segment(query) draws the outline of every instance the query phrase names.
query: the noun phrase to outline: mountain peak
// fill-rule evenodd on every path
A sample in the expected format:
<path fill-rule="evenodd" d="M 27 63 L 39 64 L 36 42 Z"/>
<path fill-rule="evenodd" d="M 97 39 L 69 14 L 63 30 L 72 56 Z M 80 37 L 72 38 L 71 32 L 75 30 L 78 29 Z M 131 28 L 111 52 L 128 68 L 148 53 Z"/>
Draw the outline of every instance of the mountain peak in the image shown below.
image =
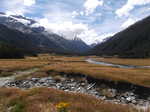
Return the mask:
<path fill-rule="evenodd" d="M 76 36 L 72 39 L 75 41 L 81 41 L 83 40 Z"/>

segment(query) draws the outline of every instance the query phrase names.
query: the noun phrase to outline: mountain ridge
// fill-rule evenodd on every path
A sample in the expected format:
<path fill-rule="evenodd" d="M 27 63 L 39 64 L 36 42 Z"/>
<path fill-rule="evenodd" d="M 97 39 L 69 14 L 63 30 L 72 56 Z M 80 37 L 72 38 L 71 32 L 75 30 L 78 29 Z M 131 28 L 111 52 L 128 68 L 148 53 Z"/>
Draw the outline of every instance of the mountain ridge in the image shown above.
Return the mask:
<path fill-rule="evenodd" d="M 141 20 L 130 26 L 126 29 L 116 34 L 107 40 L 100 44 L 94 47 L 91 52 L 92 54 L 101 55 L 101 56 L 104 55 L 112 56 L 117 55 L 120 57 L 124 57 L 139 58 L 150 57 L 150 23 L 150 16 L 149 16 L 144 19 Z"/>
<path fill-rule="evenodd" d="M 89 49 L 90 47 L 85 43 L 81 40 L 78 39 L 78 43 L 77 40 L 68 40 L 62 37 L 57 34 L 48 32 L 44 27 L 39 25 L 39 26 L 34 25 L 34 24 L 38 24 L 37 22 L 31 19 L 29 19 L 25 17 L 17 15 L 7 15 L 4 13 L 0 13 L 0 21 L 1 27 L 5 28 L 5 33 L 7 32 L 6 30 L 11 31 L 9 32 L 14 32 L 18 33 L 19 32 L 21 34 L 17 37 L 22 37 L 21 35 L 24 35 L 29 42 L 27 43 L 33 43 L 31 44 L 35 46 L 29 46 L 32 48 L 40 50 L 34 52 L 46 52 L 50 53 L 50 52 L 62 54 L 81 54 Z M 21 43 L 20 41 L 19 38 L 15 38 L 15 34 L 14 37 L 8 36 L 7 35 L 7 39 L 15 41 L 15 39 L 17 39 L 16 42 L 18 41 Z M 3 34 L 2 30 L 1 33 Z M 13 44 L 15 43 L 10 43 Z M 1 38 L 0 40 L 1 42 Z M 25 40 L 21 40 L 23 41 Z M 7 27 L 4 27 L 5 26 Z M 1 36 L 2 38 L 2 35 Z M 37 48 L 34 48 L 35 47 Z"/>

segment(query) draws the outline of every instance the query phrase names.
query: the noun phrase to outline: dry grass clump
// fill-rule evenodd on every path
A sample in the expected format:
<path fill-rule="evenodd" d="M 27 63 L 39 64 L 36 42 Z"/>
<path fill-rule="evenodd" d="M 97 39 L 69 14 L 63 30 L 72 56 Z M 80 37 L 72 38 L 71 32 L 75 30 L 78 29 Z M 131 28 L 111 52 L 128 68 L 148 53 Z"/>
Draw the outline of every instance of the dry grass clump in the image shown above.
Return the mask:
<path fill-rule="evenodd" d="M 38 71 L 37 72 L 25 75 L 20 75 L 15 78 L 17 80 L 22 80 L 34 78 L 39 78 L 48 77 L 48 74 L 46 72 L 42 72 Z"/>
<path fill-rule="evenodd" d="M 38 60 L 40 61 L 36 60 L 29 60 L 23 59 L 21 60 L 0 60 L 0 69 L 3 70 L 16 70 L 20 69 L 18 70 L 23 69 L 27 69 L 39 66 L 49 63 L 45 61 L 42 61 Z"/>
<path fill-rule="evenodd" d="M 0 60 L 0 77 L 3 77 L 12 75 L 14 71 L 23 70 L 34 68 L 43 66 L 49 64 L 50 62 L 45 60 L 31 59 L 14 59 L 12 60 Z"/>
<path fill-rule="evenodd" d="M 107 102 L 102 101 L 95 98 L 91 96 L 80 94 L 68 93 L 61 91 L 53 89 L 41 88 L 37 88 L 29 90 L 10 89 L 2 88 L 0 90 L 0 98 L 4 100 L 2 102 L 0 99 L 0 104 L 4 106 L 3 107 L 5 111 L 1 111 L 1 112 L 5 112 L 6 110 L 10 110 L 13 112 L 57 112 L 56 109 L 56 105 L 60 103 L 61 102 L 65 102 L 69 103 L 68 111 L 71 112 L 118 112 L 137 112 L 137 110 L 132 108 L 133 107 L 118 104 L 114 104 Z"/>

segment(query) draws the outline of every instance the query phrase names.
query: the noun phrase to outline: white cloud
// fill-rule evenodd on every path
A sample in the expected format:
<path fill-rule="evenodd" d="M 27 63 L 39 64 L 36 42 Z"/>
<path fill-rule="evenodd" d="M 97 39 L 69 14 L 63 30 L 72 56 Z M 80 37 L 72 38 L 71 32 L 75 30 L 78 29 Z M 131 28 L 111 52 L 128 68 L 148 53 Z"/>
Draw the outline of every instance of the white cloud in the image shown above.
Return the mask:
<path fill-rule="evenodd" d="M 72 18 L 76 18 L 75 17 L 80 15 L 81 14 L 75 11 L 73 11 L 72 14 Z"/>
<path fill-rule="evenodd" d="M 88 28 L 90 27 L 86 24 L 78 23 L 74 23 L 71 21 L 58 22 L 56 23 L 57 22 L 54 23 L 50 21 L 48 20 L 50 19 L 44 18 L 39 20 L 38 20 L 41 26 L 45 26 L 47 29 L 47 31 L 56 33 L 62 36 L 63 36 L 68 39 L 72 39 L 76 36 L 77 36 L 83 40 L 85 42 L 90 45 L 91 44 L 100 42 L 107 37 L 109 37 L 113 35 L 115 33 L 108 33 L 101 35 L 99 35 L 94 29 Z"/>
<path fill-rule="evenodd" d="M 84 2 L 84 7 L 86 11 L 85 10 L 86 15 L 88 15 L 94 12 L 95 10 L 98 6 L 102 6 L 103 5 L 103 1 L 102 0 L 98 1 L 100 0 L 86 0 L 85 4 Z"/>
<path fill-rule="evenodd" d="M 4 0 L 6 1 L 3 0 L 3 8 L 4 8 L 6 13 L 9 15 L 15 14 L 19 15 L 23 15 L 28 12 L 32 12 L 31 11 L 29 8 L 36 3 L 36 0 L 10 0 L 12 1 Z"/>
<path fill-rule="evenodd" d="M 86 24 L 78 23 L 74 23 L 71 21 L 67 21 L 54 23 L 49 21 L 49 19 L 45 18 L 38 20 L 40 24 L 41 25 L 46 27 L 47 29 L 47 31 L 56 33 L 62 36 L 63 36 L 68 39 L 72 39 L 76 36 L 77 36 L 87 43 L 87 44 L 91 44 L 96 42 L 97 41 L 101 41 L 104 37 L 98 35 L 96 31 L 94 29 L 90 29 L 88 25 Z"/>
<path fill-rule="evenodd" d="M 102 15 L 102 13 L 96 13 L 95 16 L 97 17 L 101 17 Z"/>
<path fill-rule="evenodd" d="M 80 15 L 83 16 L 84 14 L 83 10 L 82 12 L 81 10 Z"/>
<path fill-rule="evenodd" d="M 94 29 L 88 29 L 86 30 L 79 35 L 79 37 L 83 40 L 88 44 L 90 44 L 88 45 L 92 44 L 96 42 L 94 41 L 98 39 L 98 35 Z"/>
<path fill-rule="evenodd" d="M 150 3 L 150 0 L 128 0 L 126 4 L 122 7 L 116 11 L 116 14 L 120 17 L 124 16 L 128 16 L 130 11 L 134 9 L 135 7 L 136 6 L 145 5 Z"/>
<path fill-rule="evenodd" d="M 133 24 L 138 20 L 129 18 L 128 20 L 124 22 L 121 26 L 121 28 L 126 28 Z"/>
<path fill-rule="evenodd" d="M 71 21 L 57 22 L 54 23 L 49 21 L 47 18 L 44 18 L 39 20 L 40 25 L 44 26 L 49 30 L 53 32 L 57 33 L 61 35 L 64 35 L 66 38 L 71 39 L 76 35 L 80 35 L 83 31 L 87 30 L 87 28 L 88 26 L 84 24 L 81 23 L 77 24 L 76 24 Z"/>
<path fill-rule="evenodd" d="M 88 30 L 84 32 L 80 35 L 80 39 L 81 37 L 86 43 L 90 45 L 94 43 L 99 43 L 103 41 L 105 39 L 114 35 L 116 33 L 107 33 L 100 35 L 94 30 L 92 29 L 90 30 Z"/>
<path fill-rule="evenodd" d="M 36 0 L 23 0 L 25 6 L 31 6 L 35 4 L 36 2 Z"/>

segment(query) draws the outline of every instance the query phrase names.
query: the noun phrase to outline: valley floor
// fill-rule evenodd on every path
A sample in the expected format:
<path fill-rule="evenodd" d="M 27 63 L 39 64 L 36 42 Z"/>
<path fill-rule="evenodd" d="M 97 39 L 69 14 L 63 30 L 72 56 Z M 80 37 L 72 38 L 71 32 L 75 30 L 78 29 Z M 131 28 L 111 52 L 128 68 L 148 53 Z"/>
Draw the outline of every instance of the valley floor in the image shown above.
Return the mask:
<path fill-rule="evenodd" d="M 0 60 L 0 82 L 1 86 L 0 91 L 0 112 L 59 112 L 58 104 L 68 104 L 68 106 L 60 108 L 65 108 L 67 112 L 117 112 L 115 111 L 124 112 L 133 112 L 144 111 L 149 112 L 150 96 L 150 68 L 130 68 L 128 69 L 92 64 L 85 61 L 90 58 L 95 60 L 100 61 L 118 64 L 131 65 L 150 66 L 150 59 L 125 59 L 93 57 L 76 57 L 41 55 L 38 57 L 27 57 L 26 59 L 4 60 Z"/>

